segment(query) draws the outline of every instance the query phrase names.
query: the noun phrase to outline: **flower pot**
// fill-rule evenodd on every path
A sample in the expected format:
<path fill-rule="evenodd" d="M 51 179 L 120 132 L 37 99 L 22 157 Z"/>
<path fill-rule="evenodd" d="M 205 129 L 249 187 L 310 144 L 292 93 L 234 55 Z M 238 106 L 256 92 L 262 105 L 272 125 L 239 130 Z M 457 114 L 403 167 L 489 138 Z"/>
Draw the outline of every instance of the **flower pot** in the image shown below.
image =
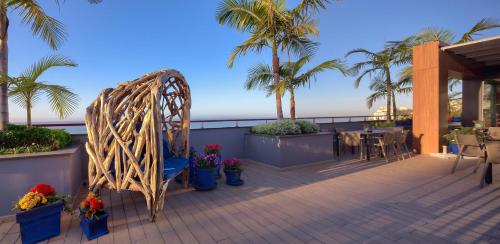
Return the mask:
<path fill-rule="evenodd" d="M 226 184 L 229 185 L 234 186 L 238 186 L 243 184 L 243 180 L 241 180 L 241 170 L 224 170 L 224 171 L 226 178 Z"/>
<path fill-rule="evenodd" d="M 16 221 L 20 226 L 21 237 L 22 243 L 34 243 L 49 239 L 52 237 L 58 236 L 60 233 L 61 214 L 63 207 L 63 201 L 57 201 L 55 203 L 40 207 L 29 210 L 16 213 Z"/>
<path fill-rule="evenodd" d="M 99 217 L 98 219 L 92 219 L 92 220 L 85 217 L 81 217 L 80 226 L 83 232 L 89 241 L 104 235 L 108 234 L 109 232 L 107 224 L 107 219 L 109 215 L 107 212 L 103 212 Z"/>
<path fill-rule="evenodd" d="M 215 168 L 195 168 L 195 189 L 200 190 L 211 190 L 215 188 L 216 186 L 215 175 Z"/>
<path fill-rule="evenodd" d="M 451 142 L 448 146 L 449 150 L 452 154 L 458 155 L 459 152 L 457 151 L 459 151 L 458 146 L 457 144 L 451 144 Z"/>

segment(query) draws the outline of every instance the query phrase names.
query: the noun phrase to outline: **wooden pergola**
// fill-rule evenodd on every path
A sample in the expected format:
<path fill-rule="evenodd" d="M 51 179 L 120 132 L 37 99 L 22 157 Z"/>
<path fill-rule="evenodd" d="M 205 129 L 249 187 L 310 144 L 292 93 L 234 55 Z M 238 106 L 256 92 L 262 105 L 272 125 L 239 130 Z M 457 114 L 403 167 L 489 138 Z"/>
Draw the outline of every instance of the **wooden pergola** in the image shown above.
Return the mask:
<path fill-rule="evenodd" d="M 440 146 L 444 144 L 442 136 L 448 131 L 448 78 L 455 78 L 463 80 L 463 104 L 462 125 L 471 126 L 473 120 L 482 119 L 482 109 L 481 105 L 482 95 L 482 85 L 488 82 L 497 88 L 500 80 L 500 36 L 450 46 L 440 42 L 431 42 L 413 47 L 413 144 L 418 153 L 426 154 L 439 152 Z M 499 98 L 494 88 L 492 94 L 493 99 L 497 101 L 492 104 L 498 104 Z M 497 111 L 497 106 L 492 106 L 492 112 L 496 117 Z"/>

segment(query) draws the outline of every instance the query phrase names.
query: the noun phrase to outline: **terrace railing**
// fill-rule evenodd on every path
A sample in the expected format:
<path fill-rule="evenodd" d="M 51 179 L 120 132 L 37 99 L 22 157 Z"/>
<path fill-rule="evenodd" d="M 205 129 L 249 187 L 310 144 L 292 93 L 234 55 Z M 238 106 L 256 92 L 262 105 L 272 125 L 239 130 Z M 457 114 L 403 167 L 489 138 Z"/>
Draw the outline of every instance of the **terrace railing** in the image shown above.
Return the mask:
<path fill-rule="evenodd" d="M 230 118 L 228 119 L 220 119 L 198 120 L 191 120 L 191 128 L 194 129 L 219 128 L 229 128 L 246 127 L 273 122 L 277 118 Z M 385 120 L 386 116 L 380 116 L 367 115 L 363 116 L 335 116 L 327 117 L 329 116 L 317 117 L 304 117 L 296 118 L 299 120 L 307 120 L 316 123 L 348 123 L 357 122 L 380 121 Z M 36 123 L 32 126 L 59 128 L 67 128 L 70 132 L 74 132 L 76 128 L 81 127 L 81 131 L 74 134 L 80 134 L 85 133 L 85 122 L 74 122 L 72 123 Z M 397 119 L 406 119 L 409 117 L 401 114 Z"/>

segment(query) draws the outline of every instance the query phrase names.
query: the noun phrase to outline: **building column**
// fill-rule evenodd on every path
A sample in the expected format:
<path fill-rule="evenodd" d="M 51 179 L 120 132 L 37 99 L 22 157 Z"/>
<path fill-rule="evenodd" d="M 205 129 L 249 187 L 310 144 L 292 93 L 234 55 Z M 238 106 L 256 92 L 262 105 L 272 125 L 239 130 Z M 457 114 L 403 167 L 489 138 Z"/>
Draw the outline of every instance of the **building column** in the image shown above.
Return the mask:
<path fill-rule="evenodd" d="M 481 91 L 482 81 L 476 80 L 464 79 L 462 85 L 462 125 L 468 127 L 473 126 L 473 121 L 480 119 L 481 107 L 481 99 L 482 101 Z"/>
<path fill-rule="evenodd" d="M 413 47 L 413 134 L 413 146 L 417 153 L 427 154 L 439 152 L 443 141 L 443 136 L 447 131 L 448 123 L 447 119 L 448 95 L 448 73 L 444 57 L 445 54 L 440 50 L 439 42 L 431 42 L 426 44 Z"/>

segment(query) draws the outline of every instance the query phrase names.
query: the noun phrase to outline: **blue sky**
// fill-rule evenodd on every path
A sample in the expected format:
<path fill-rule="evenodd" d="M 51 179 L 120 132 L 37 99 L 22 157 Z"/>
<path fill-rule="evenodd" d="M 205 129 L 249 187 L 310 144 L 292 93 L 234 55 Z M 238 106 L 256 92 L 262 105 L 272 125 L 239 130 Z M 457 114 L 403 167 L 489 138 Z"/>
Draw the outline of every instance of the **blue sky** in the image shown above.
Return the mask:
<path fill-rule="evenodd" d="M 219 0 L 193 0 L 145 1 L 119 0 L 106 0 L 98 5 L 92 5 L 83 0 L 66 1 L 59 9 L 53 0 L 40 1 L 48 13 L 65 24 L 69 36 L 58 51 L 51 50 L 44 42 L 32 36 L 28 26 L 22 24 L 16 12 L 10 13 L 9 52 L 9 74 L 15 76 L 39 58 L 55 53 L 69 56 L 80 65 L 76 68 L 60 68 L 49 71 L 42 78 L 47 81 L 68 86 L 81 96 L 80 108 L 67 120 L 82 120 L 86 108 L 102 89 L 114 86 L 120 82 L 134 79 L 154 70 L 172 68 L 181 71 L 190 83 L 193 101 L 192 114 L 194 118 L 261 117 L 275 117 L 274 98 L 266 98 L 263 91 L 245 91 L 243 87 L 248 68 L 257 62 L 271 62 L 270 53 L 250 54 L 238 59 L 232 69 L 227 69 L 227 59 L 233 48 L 244 40 L 247 35 L 216 23 L 215 14 Z M 411 1 L 389 0 L 374 1 L 358 0 L 344 0 L 330 4 L 328 9 L 320 12 L 318 19 L 320 34 L 317 40 L 322 44 L 311 64 L 317 64 L 327 59 L 342 58 L 347 51 L 360 47 L 376 51 L 383 47 L 385 41 L 401 39 L 429 26 L 447 28 L 458 34 L 463 33 L 483 17 L 500 18 L 500 0 L 427 0 Z M 316 83 L 297 91 L 297 116 L 334 116 L 371 114 L 376 107 L 383 105 L 383 101 L 376 104 L 374 109 L 370 110 L 365 106 L 365 98 L 370 93 L 367 87 L 370 80 L 364 80 L 358 90 L 353 87 L 353 77 L 345 77 L 334 71 L 320 74 Z M 44 99 L 33 108 L 34 121 L 56 120 L 56 116 L 50 111 Z M 15 104 L 10 102 L 11 121 L 23 121 L 26 113 Z M 411 97 L 399 96 L 398 105 L 411 107 Z M 484 32 L 483 37 L 499 35 L 500 29 Z M 288 115 L 288 95 L 283 98 L 285 115 Z M 354 57 L 346 61 L 350 64 L 361 59 Z M 299 0 L 289 0 L 289 4 L 292 8 Z"/>

